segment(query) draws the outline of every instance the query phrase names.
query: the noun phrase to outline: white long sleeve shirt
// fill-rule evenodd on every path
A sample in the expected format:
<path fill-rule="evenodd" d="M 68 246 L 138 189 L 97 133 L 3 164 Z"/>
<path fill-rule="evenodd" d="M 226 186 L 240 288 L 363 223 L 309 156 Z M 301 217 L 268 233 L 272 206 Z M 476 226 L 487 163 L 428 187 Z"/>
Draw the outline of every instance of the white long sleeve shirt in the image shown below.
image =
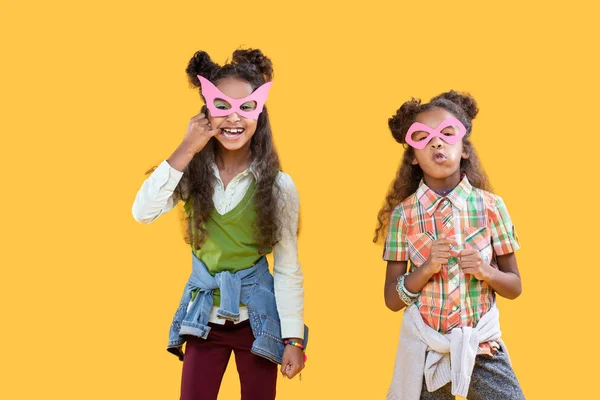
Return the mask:
<path fill-rule="evenodd" d="M 278 188 L 278 215 L 281 222 L 281 240 L 273 247 L 274 259 L 274 283 L 276 300 L 281 323 L 282 337 L 303 338 L 304 330 L 303 312 L 304 306 L 303 273 L 298 259 L 297 238 L 299 200 L 296 188 L 290 176 L 280 171 L 276 179 Z M 153 173 L 145 180 L 137 194 L 132 209 L 135 220 L 141 223 L 148 224 L 175 207 L 179 200 L 174 191 L 184 173 L 171 167 L 167 161 L 163 161 Z M 257 174 L 253 165 L 232 179 L 226 188 L 221 180 L 218 168 L 213 163 L 213 170 L 217 183 L 214 189 L 213 200 L 216 211 L 220 214 L 225 214 L 237 206 L 243 198 Z M 216 317 L 216 308 L 214 306 L 209 322 L 223 324 L 224 320 Z M 240 307 L 240 322 L 248 318 L 247 307 Z"/>

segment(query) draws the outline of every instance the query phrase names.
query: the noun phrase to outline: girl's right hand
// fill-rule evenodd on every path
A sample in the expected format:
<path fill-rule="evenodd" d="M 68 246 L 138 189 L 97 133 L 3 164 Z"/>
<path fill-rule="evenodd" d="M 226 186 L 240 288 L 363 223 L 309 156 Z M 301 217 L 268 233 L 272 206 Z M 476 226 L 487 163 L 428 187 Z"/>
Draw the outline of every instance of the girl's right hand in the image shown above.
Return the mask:
<path fill-rule="evenodd" d="M 194 154 L 202 150 L 211 138 L 220 132 L 220 129 L 212 129 L 212 128 L 208 119 L 204 113 L 199 113 L 199 114 L 191 118 L 189 122 L 187 131 L 183 140 L 182 145 L 189 150 L 194 152 Z"/>
<path fill-rule="evenodd" d="M 429 257 L 422 267 L 424 267 L 433 275 L 437 273 L 441 270 L 441 266 L 448 263 L 448 259 L 453 256 L 458 256 L 459 252 L 455 250 L 452 250 L 452 246 L 456 246 L 458 244 L 455 241 L 447 238 L 443 238 L 441 239 L 435 240 L 432 244 Z"/>

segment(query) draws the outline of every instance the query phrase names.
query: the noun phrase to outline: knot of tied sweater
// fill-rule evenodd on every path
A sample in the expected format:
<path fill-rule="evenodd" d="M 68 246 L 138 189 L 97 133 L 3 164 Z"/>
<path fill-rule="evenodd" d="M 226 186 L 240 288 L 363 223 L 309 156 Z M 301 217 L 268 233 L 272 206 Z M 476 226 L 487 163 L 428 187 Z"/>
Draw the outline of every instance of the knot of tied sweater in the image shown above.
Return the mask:
<path fill-rule="evenodd" d="M 476 327 L 467 327 L 455 328 L 448 334 L 442 334 L 425 324 L 416 305 L 412 305 L 407 308 L 404 314 L 392 383 L 388 392 L 387 399 L 419 400 L 424 377 L 428 392 L 434 392 L 452 381 L 452 394 L 464 397 L 467 395 L 478 350 L 480 344 L 492 341 L 498 341 L 504 352 L 508 354 L 502 341 L 499 320 L 499 311 L 495 305 L 482 317 Z"/>

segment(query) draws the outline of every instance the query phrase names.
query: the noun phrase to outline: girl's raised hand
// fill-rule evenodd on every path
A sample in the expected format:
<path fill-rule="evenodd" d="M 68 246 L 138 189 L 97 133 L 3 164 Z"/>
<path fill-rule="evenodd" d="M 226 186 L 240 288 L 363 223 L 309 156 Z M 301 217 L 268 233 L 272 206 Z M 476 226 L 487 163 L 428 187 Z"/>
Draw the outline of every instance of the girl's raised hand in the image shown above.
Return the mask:
<path fill-rule="evenodd" d="M 186 147 L 196 153 L 202 150 L 211 138 L 220 132 L 220 129 L 212 129 L 209 121 L 207 117 L 204 113 L 200 113 L 190 119 L 186 133 L 182 143 Z"/>

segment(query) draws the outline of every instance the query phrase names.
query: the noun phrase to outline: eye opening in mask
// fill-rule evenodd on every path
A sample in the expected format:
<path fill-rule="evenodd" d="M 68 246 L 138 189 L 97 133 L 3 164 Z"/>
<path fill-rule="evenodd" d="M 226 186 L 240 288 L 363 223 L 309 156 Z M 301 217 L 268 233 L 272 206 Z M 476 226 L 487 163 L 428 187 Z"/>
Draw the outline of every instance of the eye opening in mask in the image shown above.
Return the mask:
<path fill-rule="evenodd" d="M 448 136 L 455 136 L 459 130 L 459 128 L 455 126 L 451 126 L 451 125 L 444 128 L 440 131 L 443 135 Z"/>
<path fill-rule="evenodd" d="M 427 139 L 430 134 L 428 133 L 430 132 L 422 131 L 414 131 L 411 135 L 411 139 L 416 142 L 422 141 Z"/>
<path fill-rule="evenodd" d="M 213 101 L 213 103 L 214 107 L 220 110 L 227 110 L 232 108 L 230 107 L 232 107 L 230 103 L 223 99 L 217 98 L 216 97 Z"/>
<path fill-rule="evenodd" d="M 257 104 L 258 105 L 256 101 L 251 100 L 244 103 L 240 106 L 240 109 L 243 111 L 253 111 L 257 108 Z"/>

